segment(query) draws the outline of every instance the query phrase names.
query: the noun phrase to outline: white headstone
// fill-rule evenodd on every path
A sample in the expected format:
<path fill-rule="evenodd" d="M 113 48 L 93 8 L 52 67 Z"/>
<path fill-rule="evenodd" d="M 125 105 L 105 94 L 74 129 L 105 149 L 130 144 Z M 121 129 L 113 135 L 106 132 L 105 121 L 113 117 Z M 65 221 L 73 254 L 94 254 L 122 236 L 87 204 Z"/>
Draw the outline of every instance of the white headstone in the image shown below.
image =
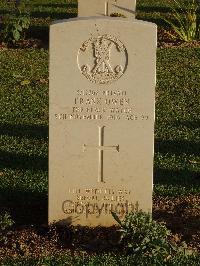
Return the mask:
<path fill-rule="evenodd" d="M 107 15 L 109 16 L 113 14 L 118 14 L 128 18 L 134 18 L 135 16 L 136 0 L 85 0 L 78 0 L 78 16 L 80 17 L 99 16 L 103 16 Z"/>
<path fill-rule="evenodd" d="M 122 218 L 126 213 L 140 209 L 151 213 L 152 203 L 154 128 L 154 99 L 156 52 L 156 28 L 154 24 L 133 20 L 103 17 L 104 18 L 91 18 L 73 19 L 53 24 L 50 28 L 50 120 L 49 165 L 49 223 L 55 222 L 78 224 L 90 226 L 110 226 L 115 223 L 110 212 L 115 212 Z"/>

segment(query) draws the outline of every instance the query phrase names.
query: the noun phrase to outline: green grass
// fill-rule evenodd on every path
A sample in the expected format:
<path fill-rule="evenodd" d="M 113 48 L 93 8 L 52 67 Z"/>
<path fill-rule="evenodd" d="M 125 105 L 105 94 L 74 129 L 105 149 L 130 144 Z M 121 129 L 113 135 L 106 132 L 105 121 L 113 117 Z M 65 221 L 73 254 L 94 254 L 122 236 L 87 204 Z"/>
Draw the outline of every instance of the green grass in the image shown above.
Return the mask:
<path fill-rule="evenodd" d="M 155 153 L 155 183 L 156 181 L 155 191 L 160 194 L 175 194 L 200 193 L 199 189 L 200 149 L 200 121 L 199 117 L 200 109 L 199 103 L 200 93 L 199 89 L 200 77 L 200 49 L 170 49 L 158 50 L 157 71 L 157 95 L 156 112 Z"/>
<path fill-rule="evenodd" d="M 1 52 L 0 56 L 1 68 L 0 94 L 1 100 L 0 107 L 1 111 L 0 118 L 0 127 L 1 131 L 0 142 L 0 196 L 1 208 L 9 209 L 14 217 L 16 222 L 21 223 L 24 219 L 24 223 L 40 223 L 47 218 L 47 199 L 48 141 L 48 84 L 44 81 L 48 81 L 48 55 L 47 51 L 30 49 L 28 50 L 8 50 Z M 32 213 L 33 209 L 37 209 L 38 217 Z M 24 80 L 30 82 L 28 85 L 22 85 Z"/>
<path fill-rule="evenodd" d="M 28 225 L 33 224 L 38 225 L 47 223 L 48 175 L 48 51 L 43 49 L 5 50 L 0 50 L 0 71 L 1 75 L 0 84 L 0 204 L 0 213 L 8 211 L 16 225 Z M 155 196 L 174 197 L 191 195 L 199 195 L 200 191 L 199 175 L 200 171 L 200 121 L 199 117 L 200 109 L 199 105 L 200 93 L 199 87 L 200 81 L 200 48 L 178 48 L 176 49 L 158 49 L 157 58 L 156 118 L 155 136 L 154 191 Z M 142 260 L 136 264 L 134 256 L 110 255 L 103 255 L 86 257 L 82 254 L 78 256 L 67 255 L 63 257 L 54 257 L 39 259 L 5 259 L 0 265 L 9 266 L 56 265 L 86 265 L 90 266 L 139 265 L 178 265 L 182 266 L 191 265 L 200 265 L 199 258 L 194 256 L 184 257 L 179 256 L 169 263 Z M 31 27 L 29 36 L 48 40 L 49 23 L 53 20 L 73 17 L 77 16 L 77 2 L 73 0 L 30 0 L 25 8 L 29 10 L 31 15 Z M 159 25 L 163 25 L 163 16 L 170 16 L 169 1 L 156 0 L 152 1 L 146 0 L 137 0 L 138 18 L 155 22 Z M 6 0 L 1 0 L 0 5 L 0 14 L 9 13 L 12 9 L 11 5 L 8 5 Z"/>
<path fill-rule="evenodd" d="M 30 12 L 32 18 L 41 18 L 60 19 L 67 18 L 70 16 L 76 16 L 77 12 L 77 1 L 73 0 L 28 0 L 30 1 L 25 0 L 21 0 L 20 9 L 23 10 L 21 11 L 26 10 Z M 13 5 L 11 1 L 10 0 L 10 4 L 7 0 L 2 0 L 0 4 L 1 12 L 2 13 L 8 13 L 13 10 Z"/>
<path fill-rule="evenodd" d="M 0 87 L 0 129 L 1 133 L 0 138 L 0 210 L 8 210 L 17 224 L 39 224 L 47 222 L 48 147 L 48 52 L 44 50 L 25 49 L 27 50 L 2 50 L 0 54 L 0 70 L 1 74 Z M 155 137 L 155 165 L 154 169 L 155 185 L 155 195 L 170 196 L 179 196 L 200 193 L 199 178 L 200 163 L 199 148 L 200 140 L 199 117 L 199 94 L 200 73 L 199 69 L 200 61 L 200 49 L 181 48 L 177 49 L 159 49 L 157 56 L 156 122 Z"/>
<path fill-rule="evenodd" d="M 25 11 L 29 11 L 31 18 L 31 26 L 27 37 L 42 39 L 44 41 L 48 41 L 49 33 L 49 26 L 51 22 L 55 20 L 72 18 L 77 16 L 77 1 L 75 0 L 21 0 L 20 10 Z M 164 1 L 162 0 L 151 0 L 153 1 L 145 0 L 137 0 L 137 18 L 140 19 L 153 22 L 160 26 L 164 26 L 166 28 L 170 27 L 164 22 L 164 18 L 171 19 L 171 11 L 170 6 L 173 1 L 169 0 Z M 7 0 L 1 0 L 0 5 L 0 14 L 4 15 L 9 13 L 13 11 L 13 6 L 12 1 L 8 2 Z M 187 0 L 179 0 L 181 3 Z"/>
<path fill-rule="evenodd" d="M 98 255 L 87 257 L 83 255 L 81 256 L 71 256 L 71 255 L 52 257 L 40 259 L 5 259 L 0 265 L 5 266 L 41 266 L 39 265 L 46 266 L 83 266 L 81 265 L 88 266 L 131 266 L 135 265 L 140 266 L 161 266 L 159 265 L 166 266 L 189 266 L 187 265 L 198 266 L 199 264 L 199 257 L 195 256 L 178 256 L 173 259 L 173 261 L 165 262 L 161 259 L 159 260 L 155 258 L 148 259 L 144 257 L 136 259 L 134 256 L 117 255 L 105 254 L 101 255 Z"/>

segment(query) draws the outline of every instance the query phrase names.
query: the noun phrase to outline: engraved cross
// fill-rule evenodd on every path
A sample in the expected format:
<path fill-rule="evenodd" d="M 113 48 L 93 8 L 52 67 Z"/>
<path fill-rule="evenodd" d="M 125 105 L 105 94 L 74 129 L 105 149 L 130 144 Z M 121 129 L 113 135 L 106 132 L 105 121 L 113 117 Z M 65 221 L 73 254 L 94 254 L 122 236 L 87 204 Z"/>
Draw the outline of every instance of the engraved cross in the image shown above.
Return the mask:
<path fill-rule="evenodd" d="M 104 146 L 104 132 L 105 126 L 98 126 L 99 132 L 99 145 L 97 146 L 91 146 L 84 144 L 83 147 L 83 152 L 85 152 L 87 148 L 92 148 L 97 149 L 99 154 L 98 167 L 98 182 L 104 182 L 103 170 L 104 162 L 104 151 L 107 150 L 113 150 L 119 152 L 119 145 L 115 146 Z"/>

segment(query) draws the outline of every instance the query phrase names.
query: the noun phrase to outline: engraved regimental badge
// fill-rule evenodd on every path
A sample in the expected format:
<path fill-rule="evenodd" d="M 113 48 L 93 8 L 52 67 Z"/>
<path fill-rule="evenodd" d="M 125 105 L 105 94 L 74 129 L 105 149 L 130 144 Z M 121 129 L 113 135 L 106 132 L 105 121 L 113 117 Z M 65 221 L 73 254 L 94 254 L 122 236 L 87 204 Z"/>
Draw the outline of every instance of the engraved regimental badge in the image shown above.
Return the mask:
<path fill-rule="evenodd" d="M 96 37 L 92 37 L 88 40 L 84 42 L 78 52 L 78 65 L 81 72 L 87 79 L 93 83 L 102 84 L 109 84 L 118 79 L 123 75 L 126 69 L 128 60 L 127 53 L 126 49 L 123 43 L 115 37 L 108 35 L 104 35 Z"/>

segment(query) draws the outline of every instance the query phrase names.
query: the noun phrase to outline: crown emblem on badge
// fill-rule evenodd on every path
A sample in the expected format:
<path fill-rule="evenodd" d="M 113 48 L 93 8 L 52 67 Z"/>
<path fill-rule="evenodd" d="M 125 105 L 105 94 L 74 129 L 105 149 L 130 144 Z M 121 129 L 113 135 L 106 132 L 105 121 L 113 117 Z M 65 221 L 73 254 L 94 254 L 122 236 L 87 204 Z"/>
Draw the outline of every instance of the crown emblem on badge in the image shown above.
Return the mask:
<path fill-rule="evenodd" d="M 126 69 L 127 65 L 128 58 L 126 49 L 124 45 L 121 41 L 114 37 L 110 35 L 101 35 L 103 36 L 93 37 L 83 43 L 81 47 L 78 52 L 78 65 L 81 72 L 87 79 L 93 83 L 104 84 L 109 84 L 118 79 L 123 75 Z"/>

